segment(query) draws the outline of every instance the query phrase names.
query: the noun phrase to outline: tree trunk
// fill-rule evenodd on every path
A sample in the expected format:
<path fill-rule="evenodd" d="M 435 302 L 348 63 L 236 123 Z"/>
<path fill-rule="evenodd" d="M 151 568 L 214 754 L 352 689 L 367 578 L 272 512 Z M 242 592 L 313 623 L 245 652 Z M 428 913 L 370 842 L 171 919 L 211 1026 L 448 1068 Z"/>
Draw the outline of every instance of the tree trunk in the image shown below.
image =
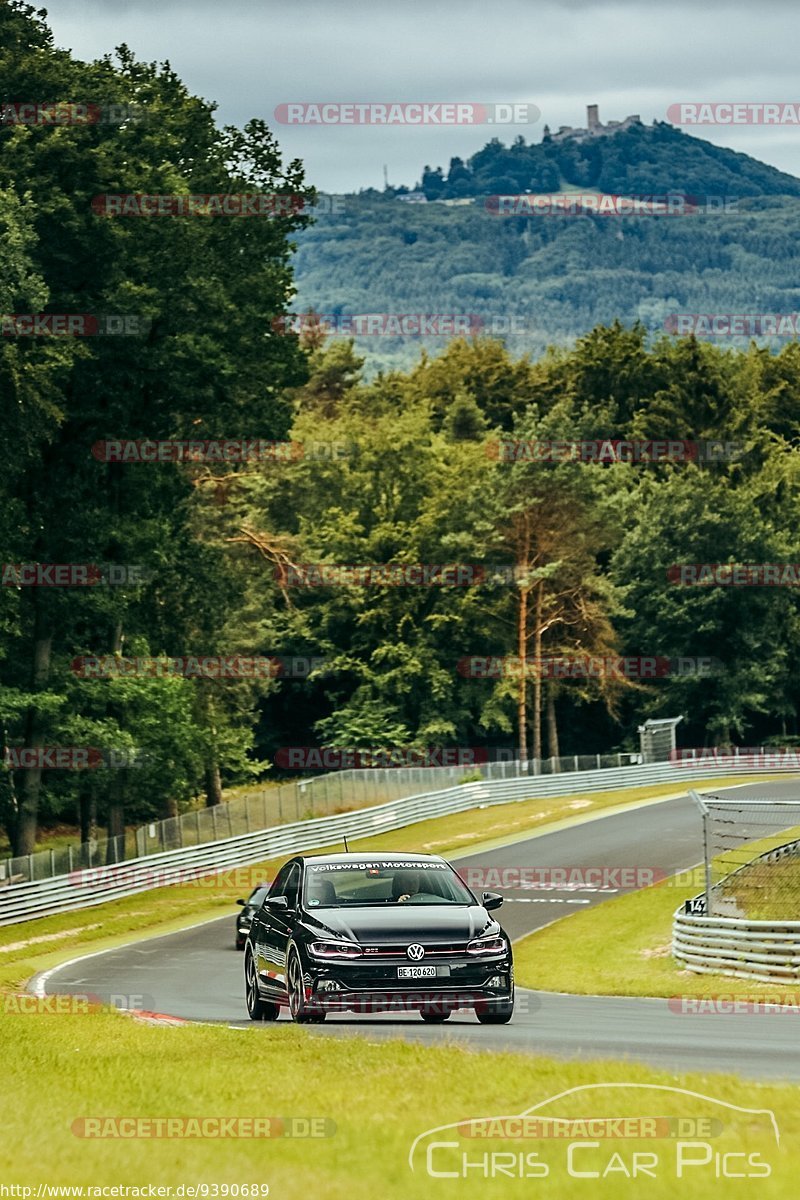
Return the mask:
<path fill-rule="evenodd" d="M 551 681 L 546 688 L 546 705 L 549 757 L 557 759 L 560 757 L 557 722 L 555 703 L 555 692 L 554 685 Z"/>
<path fill-rule="evenodd" d="M 15 845 L 19 808 L 15 787 L 14 770 L 0 770 L 0 822 L 5 830 L 11 847 Z M 0 751 L 4 762 L 8 751 L 7 732 L 5 724 L 0 722 Z"/>
<path fill-rule="evenodd" d="M 205 765 L 204 773 L 206 802 L 206 807 L 212 807 L 223 803 L 222 787 L 219 766 L 215 756 L 210 753 Z"/>
<path fill-rule="evenodd" d="M 106 864 L 123 861 L 125 857 L 125 848 L 124 844 L 125 832 L 124 812 L 125 808 L 124 797 L 124 782 L 122 778 L 115 782 L 115 792 L 108 809 L 108 842 L 106 852 Z M 124 775 L 124 771 L 120 771 L 120 775 Z"/>
<path fill-rule="evenodd" d="M 536 586 L 534 645 L 534 660 L 535 664 L 533 690 L 533 758 L 540 760 L 542 756 L 542 623 L 543 601 L 543 585 L 541 580 Z"/>
<path fill-rule="evenodd" d="M 108 864 L 125 860 L 125 806 L 127 786 L 127 768 L 114 767 L 111 771 L 109 804 L 108 809 L 106 860 Z M 123 643 L 122 623 L 118 620 L 115 625 L 112 648 L 112 654 L 121 654 Z M 121 725 L 123 714 L 119 705 L 110 701 L 106 708 L 107 714 L 112 717 Z"/>
<path fill-rule="evenodd" d="M 34 853 L 38 826 L 38 810 L 41 787 L 41 766 L 32 766 L 21 771 L 19 811 L 16 824 L 14 852 L 16 857 Z M 32 688 L 34 692 L 44 690 L 48 680 L 52 647 L 52 633 L 45 628 L 38 597 L 33 599 L 36 607 L 32 675 Z M 39 708 L 34 705 L 27 710 L 25 725 L 24 748 L 39 749 L 43 747 L 45 740 L 45 721 Z"/>
<path fill-rule="evenodd" d="M 86 843 L 96 838 L 97 834 L 97 803 L 96 796 L 82 789 L 79 799 L 80 841 Z"/>
<path fill-rule="evenodd" d="M 520 589 L 520 597 L 518 615 L 517 650 L 520 663 L 520 669 L 518 695 L 518 731 L 520 760 L 526 760 L 528 756 L 527 721 L 527 669 L 526 665 L 527 631 L 527 611 L 528 589 L 524 587 Z"/>

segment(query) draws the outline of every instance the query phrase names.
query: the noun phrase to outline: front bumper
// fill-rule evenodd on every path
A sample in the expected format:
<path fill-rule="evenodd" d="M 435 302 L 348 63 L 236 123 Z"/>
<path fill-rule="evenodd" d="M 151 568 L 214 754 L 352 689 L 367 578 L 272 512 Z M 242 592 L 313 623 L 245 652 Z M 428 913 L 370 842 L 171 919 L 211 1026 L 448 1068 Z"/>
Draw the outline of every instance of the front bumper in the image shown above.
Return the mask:
<path fill-rule="evenodd" d="M 306 975 L 307 997 L 314 1005 L 327 1011 L 377 1012 L 382 1011 L 415 1011 L 436 1006 L 453 1010 L 463 1008 L 473 1009 L 488 1002 L 509 1002 L 513 995 L 513 972 L 511 956 L 486 960 L 437 962 L 437 966 L 449 967 L 448 974 L 412 979 L 400 979 L 396 968 L 410 965 L 407 959 L 385 964 L 340 963 L 310 964 Z"/>

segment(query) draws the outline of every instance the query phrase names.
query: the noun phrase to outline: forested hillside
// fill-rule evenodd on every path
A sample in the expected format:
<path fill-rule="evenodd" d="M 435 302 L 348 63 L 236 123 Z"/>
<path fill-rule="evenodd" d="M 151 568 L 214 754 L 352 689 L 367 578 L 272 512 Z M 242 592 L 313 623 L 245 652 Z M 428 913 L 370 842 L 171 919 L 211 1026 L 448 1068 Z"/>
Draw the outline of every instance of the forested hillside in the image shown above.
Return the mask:
<path fill-rule="evenodd" d="M 404 203 L 395 191 L 344 197 L 340 213 L 325 213 L 299 237 L 295 268 L 298 290 L 296 312 L 312 309 L 324 314 L 421 313 L 470 315 L 504 340 L 512 352 L 541 354 L 549 343 L 566 345 L 598 323 L 640 321 L 655 334 L 677 313 L 795 313 L 800 296 L 800 181 L 756 161 L 662 125 L 632 128 L 594 141 L 505 147 L 495 139 L 465 164 L 455 158 L 442 178 L 426 169 L 422 180 L 428 197 L 471 196 L 457 205 Z M 678 215 L 609 215 L 586 212 L 499 216 L 487 197 L 566 188 L 614 194 L 698 196 L 710 209 Z M 384 335 L 358 338 L 370 369 L 411 366 L 422 345 L 434 352 L 444 347 L 444 336 L 421 338 Z M 760 340 L 776 349 L 786 340 L 766 336 Z M 746 336 L 724 340 L 746 346 Z"/>

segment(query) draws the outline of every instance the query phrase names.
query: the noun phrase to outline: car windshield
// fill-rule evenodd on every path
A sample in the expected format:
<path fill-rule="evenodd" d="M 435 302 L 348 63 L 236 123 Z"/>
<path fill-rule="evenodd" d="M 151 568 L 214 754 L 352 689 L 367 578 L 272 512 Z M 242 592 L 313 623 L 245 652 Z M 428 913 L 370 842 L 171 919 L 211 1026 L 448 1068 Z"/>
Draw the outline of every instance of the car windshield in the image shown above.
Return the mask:
<path fill-rule="evenodd" d="M 251 894 L 247 902 L 248 906 L 260 907 L 269 890 L 269 885 L 265 885 L 255 889 Z"/>
<path fill-rule="evenodd" d="M 408 862 L 316 863 L 307 865 L 304 898 L 308 908 L 325 908 L 349 906 L 384 906 L 402 903 L 432 905 L 473 905 L 476 901 L 449 864 L 409 860 Z"/>

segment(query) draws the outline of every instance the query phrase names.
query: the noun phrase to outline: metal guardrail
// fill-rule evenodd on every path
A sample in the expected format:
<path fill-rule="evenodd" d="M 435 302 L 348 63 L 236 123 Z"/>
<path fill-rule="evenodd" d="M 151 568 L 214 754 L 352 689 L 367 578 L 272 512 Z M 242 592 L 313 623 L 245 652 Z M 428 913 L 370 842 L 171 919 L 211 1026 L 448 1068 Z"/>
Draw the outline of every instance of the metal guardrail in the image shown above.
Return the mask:
<path fill-rule="evenodd" d="M 57 877 L 78 869 L 113 863 L 231 838 L 260 829 L 375 805 L 403 797 L 450 786 L 477 775 L 489 780 L 556 774 L 632 764 L 641 759 L 638 754 L 620 752 L 607 755 L 587 755 L 523 761 L 496 761 L 480 764 L 462 763 L 458 765 L 345 769 L 268 787 L 254 788 L 219 805 L 197 809 L 172 817 L 147 823 L 126 834 L 0 860 L 0 884 L 9 879 L 31 882 Z"/>
<path fill-rule="evenodd" d="M 800 979 L 800 920 L 760 920 L 732 917 L 687 914 L 682 907 L 673 916 L 673 957 L 693 972 L 747 978 L 762 982 L 786 982 Z M 736 875 L 762 862 L 776 862 L 787 857 L 796 857 L 800 851 L 800 841 L 794 840 L 757 856 L 717 883 L 712 891 L 718 892 L 720 888 Z"/>
<path fill-rule="evenodd" d="M 475 782 L 404 798 L 352 812 L 298 822 L 193 847 L 174 850 L 52 879 L 0 888 L 0 927 L 56 912 L 77 910 L 173 883 L 306 850 L 341 844 L 345 835 L 351 841 L 404 827 L 418 821 L 480 807 L 524 800 L 670 782 L 688 783 L 686 769 L 667 763 L 579 772 L 571 776 L 568 783 L 562 775 Z M 714 774 L 764 773 L 732 763 L 729 767 L 718 766 Z"/>
<path fill-rule="evenodd" d="M 675 914 L 673 929 L 673 957 L 693 972 L 747 978 L 763 982 L 784 982 L 800 980 L 800 921 L 760 921 L 732 918 L 688 915 L 681 910 Z"/>

